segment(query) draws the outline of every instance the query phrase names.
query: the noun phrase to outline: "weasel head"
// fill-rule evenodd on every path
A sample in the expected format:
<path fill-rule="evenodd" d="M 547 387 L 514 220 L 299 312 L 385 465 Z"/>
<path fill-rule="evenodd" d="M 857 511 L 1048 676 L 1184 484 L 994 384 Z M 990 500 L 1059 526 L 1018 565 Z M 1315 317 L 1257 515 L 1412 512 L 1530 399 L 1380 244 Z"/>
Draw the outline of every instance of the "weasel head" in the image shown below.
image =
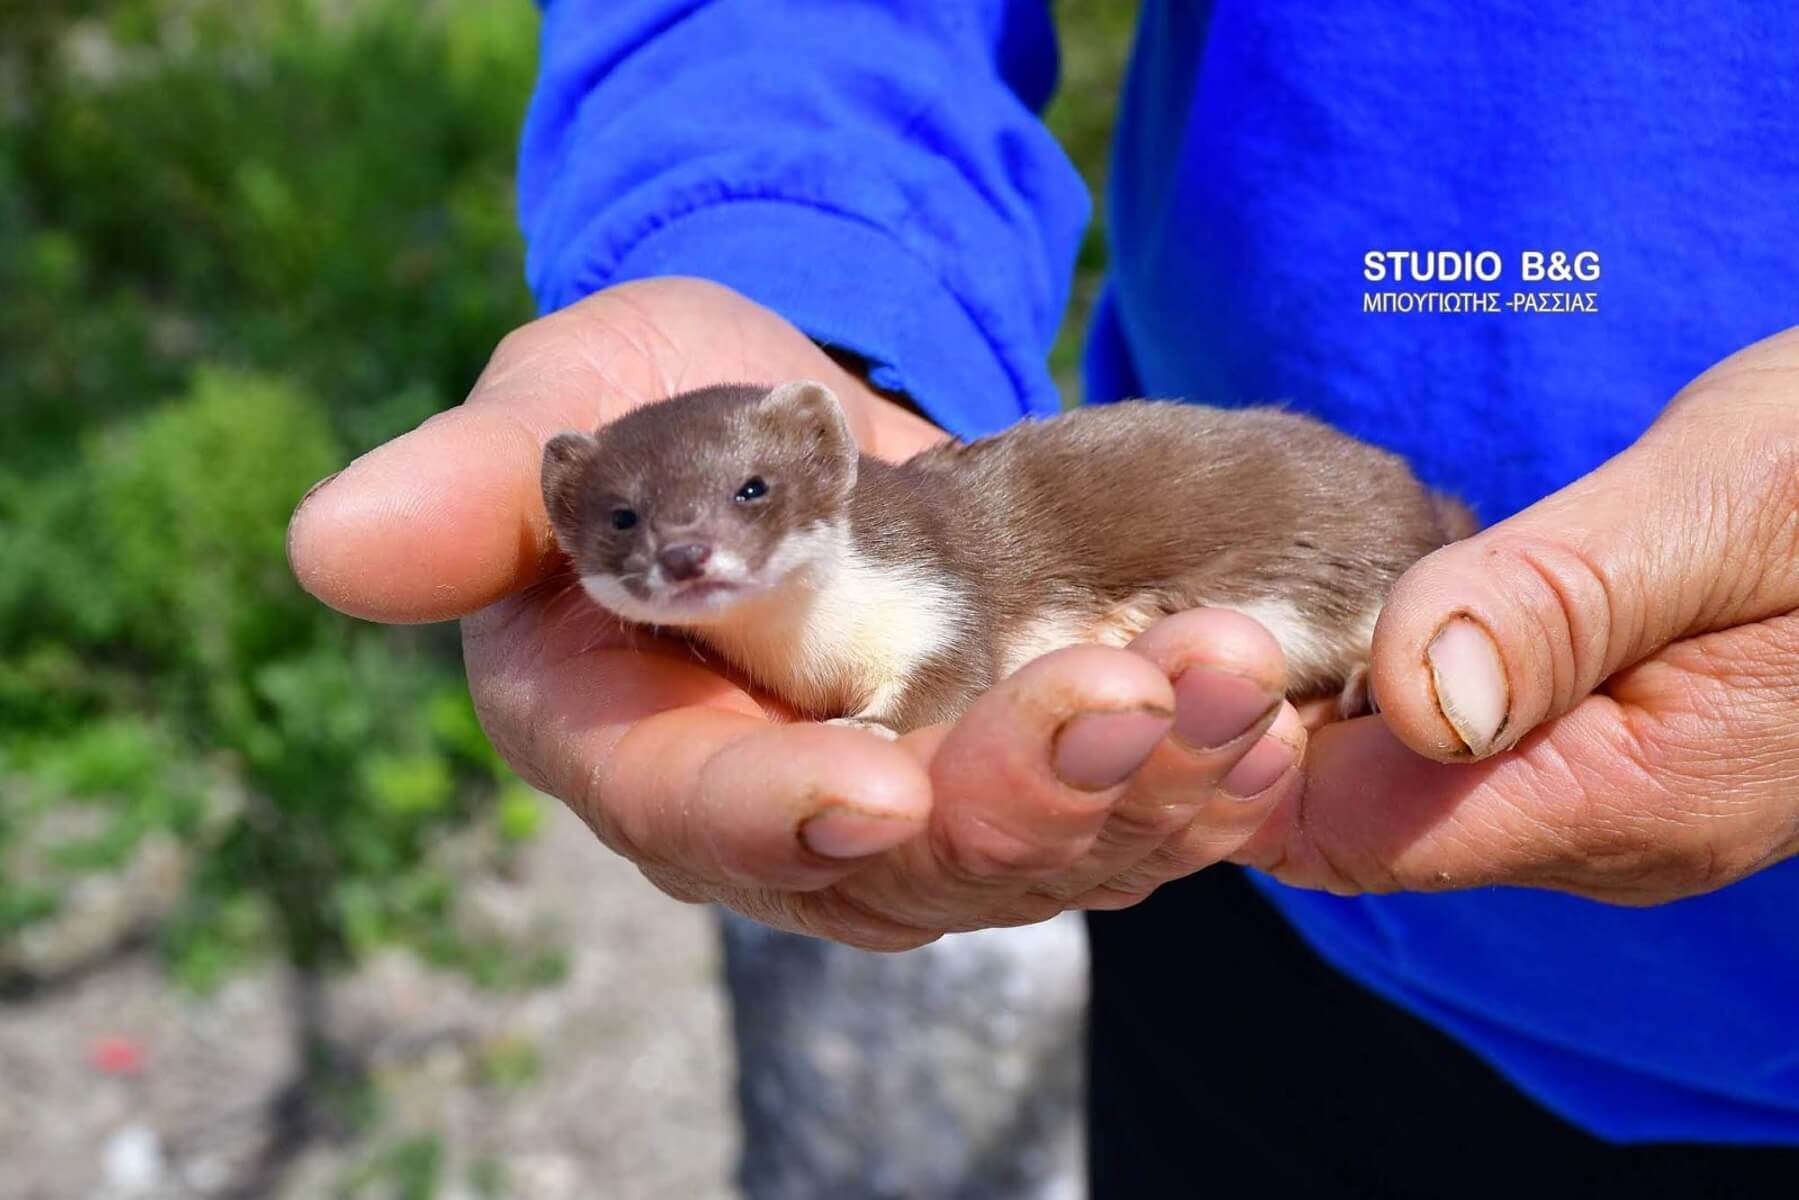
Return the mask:
<path fill-rule="evenodd" d="M 710 387 L 637 408 L 592 434 L 568 433 L 552 439 L 545 448 L 542 481 L 545 504 L 558 541 L 594 600 L 628 621 L 667 626 L 706 626 L 730 622 L 745 603 L 777 597 L 789 588 L 815 586 L 848 551 L 848 505 L 857 475 L 857 449 L 837 397 L 823 384 L 803 380 L 771 389 L 749 386 Z"/>

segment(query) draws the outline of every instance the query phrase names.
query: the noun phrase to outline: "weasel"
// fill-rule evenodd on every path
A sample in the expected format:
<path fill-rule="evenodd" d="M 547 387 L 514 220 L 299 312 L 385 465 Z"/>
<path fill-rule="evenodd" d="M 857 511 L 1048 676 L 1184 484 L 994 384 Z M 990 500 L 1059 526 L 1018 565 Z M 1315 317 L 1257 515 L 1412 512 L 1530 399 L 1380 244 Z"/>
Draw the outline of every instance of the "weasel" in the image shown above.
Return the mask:
<path fill-rule="evenodd" d="M 541 486 L 554 533 L 592 599 L 627 622 L 679 630 L 803 713 L 896 733 L 957 717 L 986 688 L 1037 656 L 1076 642 L 1123 645 L 1163 616 L 1202 605 L 1234 608 L 1260 621 L 1283 648 L 1290 697 L 1337 695 L 1344 715 L 1367 710 L 1366 670 L 1374 621 L 1391 585 L 1415 560 L 1474 528 L 1466 509 L 1420 484 L 1401 459 L 1291 411 L 1143 401 L 1086 407 L 966 443 L 940 444 L 896 465 L 858 453 L 837 397 L 823 384 L 800 380 L 771 388 L 747 385 L 708 387 L 636 409 L 593 433 L 562 433 L 546 445 Z"/>

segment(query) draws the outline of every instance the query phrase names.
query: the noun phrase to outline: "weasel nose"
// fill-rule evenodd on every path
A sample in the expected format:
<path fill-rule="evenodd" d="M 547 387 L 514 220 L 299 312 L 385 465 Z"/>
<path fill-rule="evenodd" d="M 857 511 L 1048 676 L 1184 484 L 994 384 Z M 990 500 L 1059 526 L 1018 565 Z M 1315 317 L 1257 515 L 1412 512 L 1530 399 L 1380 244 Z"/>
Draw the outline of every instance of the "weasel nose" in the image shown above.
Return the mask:
<path fill-rule="evenodd" d="M 666 547 L 659 552 L 658 561 L 667 576 L 676 581 L 685 582 L 702 576 L 712 551 L 709 545 L 694 543 L 686 543 Z"/>

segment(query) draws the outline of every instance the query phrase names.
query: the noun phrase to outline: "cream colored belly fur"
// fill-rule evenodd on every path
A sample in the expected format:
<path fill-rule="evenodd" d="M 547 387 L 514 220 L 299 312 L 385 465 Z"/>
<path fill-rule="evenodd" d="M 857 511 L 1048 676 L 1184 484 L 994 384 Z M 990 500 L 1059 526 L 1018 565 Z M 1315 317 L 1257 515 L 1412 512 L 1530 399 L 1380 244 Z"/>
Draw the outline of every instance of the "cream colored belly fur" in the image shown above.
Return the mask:
<path fill-rule="evenodd" d="M 1223 602 L 1209 606 L 1230 609 L 1250 617 L 1266 628 L 1283 650 L 1290 695 L 1317 695 L 1361 680 L 1350 678 L 1368 661 L 1377 608 L 1348 628 L 1331 635 L 1303 619 L 1291 603 L 1278 597 L 1252 601 Z M 1001 656 L 1003 678 L 1045 653 L 1070 645 L 1094 643 L 1121 647 L 1168 614 L 1164 605 L 1153 601 L 1131 601 L 1112 607 L 1095 622 L 1083 616 L 1050 613 L 1035 620 L 1008 638 Z"/>

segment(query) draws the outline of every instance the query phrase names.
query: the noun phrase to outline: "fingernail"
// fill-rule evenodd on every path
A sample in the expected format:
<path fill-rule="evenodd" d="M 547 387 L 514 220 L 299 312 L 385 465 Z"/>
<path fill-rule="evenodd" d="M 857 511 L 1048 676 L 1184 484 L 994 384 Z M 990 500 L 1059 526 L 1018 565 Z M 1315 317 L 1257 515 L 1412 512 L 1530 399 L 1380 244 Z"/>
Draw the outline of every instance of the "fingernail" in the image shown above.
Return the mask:
<path fill-rule="evenodd" d="M 294 540 L 300 514 L 312 498 L 342 473 L 341 469 L 326 476 L 315 483 L 309 488 L 296 505 L 287 525 L 284 537 L 284 546 L 287 559 L 291 567 L 294 560 Z"/>
<path fill-rule="evenodd" d="M 1172 715 L 1161 709 L 1147 708 L 1128 711 L 1087 713 L 1074 716 L 1061 727 L 1055 739 L 1051 762 L 1056 775 L 1068 786 L 1087 791 L 1100 791 L 1120 784 L 1141 766 L 1172 726 Z"/>
<path fill-rule="evenodd" d="M 310 500 L 340 475 L 342 474 L 342 469 L 331 473 L 314 483 L 304 494 L 296 505 L 295 510 L 296 515 L 305 507 Z"/>
<path fill-rule="evenodd" d="M 1426 657 L 1433 681 L 1439 709 L 1469 752 L 1478 758 L 1490 752 L 1506 722 L 1509 704 L 1509 689 L 1502 659 L 1490 635 L 1477 623 L 1461 616 L 1446 623 L 1427 647 Z"/>
<path fill-rule="evenodd" d="M 849 859 L 869 856 L 892 848 L 918 834 L 922 826 L 920 821 L 909 817 L 879 815 L 844 807 L 828 807 L 802 822 L 798 832 L 802 843 L 815 854 L 831 859 Z"/>
<path fill-rule="evenodd" d="M 1237 799 L 1248 799 L 1259 795 L 1277 782 L 1294 763 L 1296 756 L 1294 748 L 1270 734 L 1265 734 L 1226 775 L 1220 785 L 1224 792 Z"/>
<path fill-rule="evenodd" d="M 1250 679 L 1203 667 L 1190 667 L 1177 677 L 1173 685 L 1176 698 L 1174 733 L 1185 744 L 1201 750 L 1216 749 L 1242 736 L 1279 705 L 1281 698 L 1270 694 Z"/>

